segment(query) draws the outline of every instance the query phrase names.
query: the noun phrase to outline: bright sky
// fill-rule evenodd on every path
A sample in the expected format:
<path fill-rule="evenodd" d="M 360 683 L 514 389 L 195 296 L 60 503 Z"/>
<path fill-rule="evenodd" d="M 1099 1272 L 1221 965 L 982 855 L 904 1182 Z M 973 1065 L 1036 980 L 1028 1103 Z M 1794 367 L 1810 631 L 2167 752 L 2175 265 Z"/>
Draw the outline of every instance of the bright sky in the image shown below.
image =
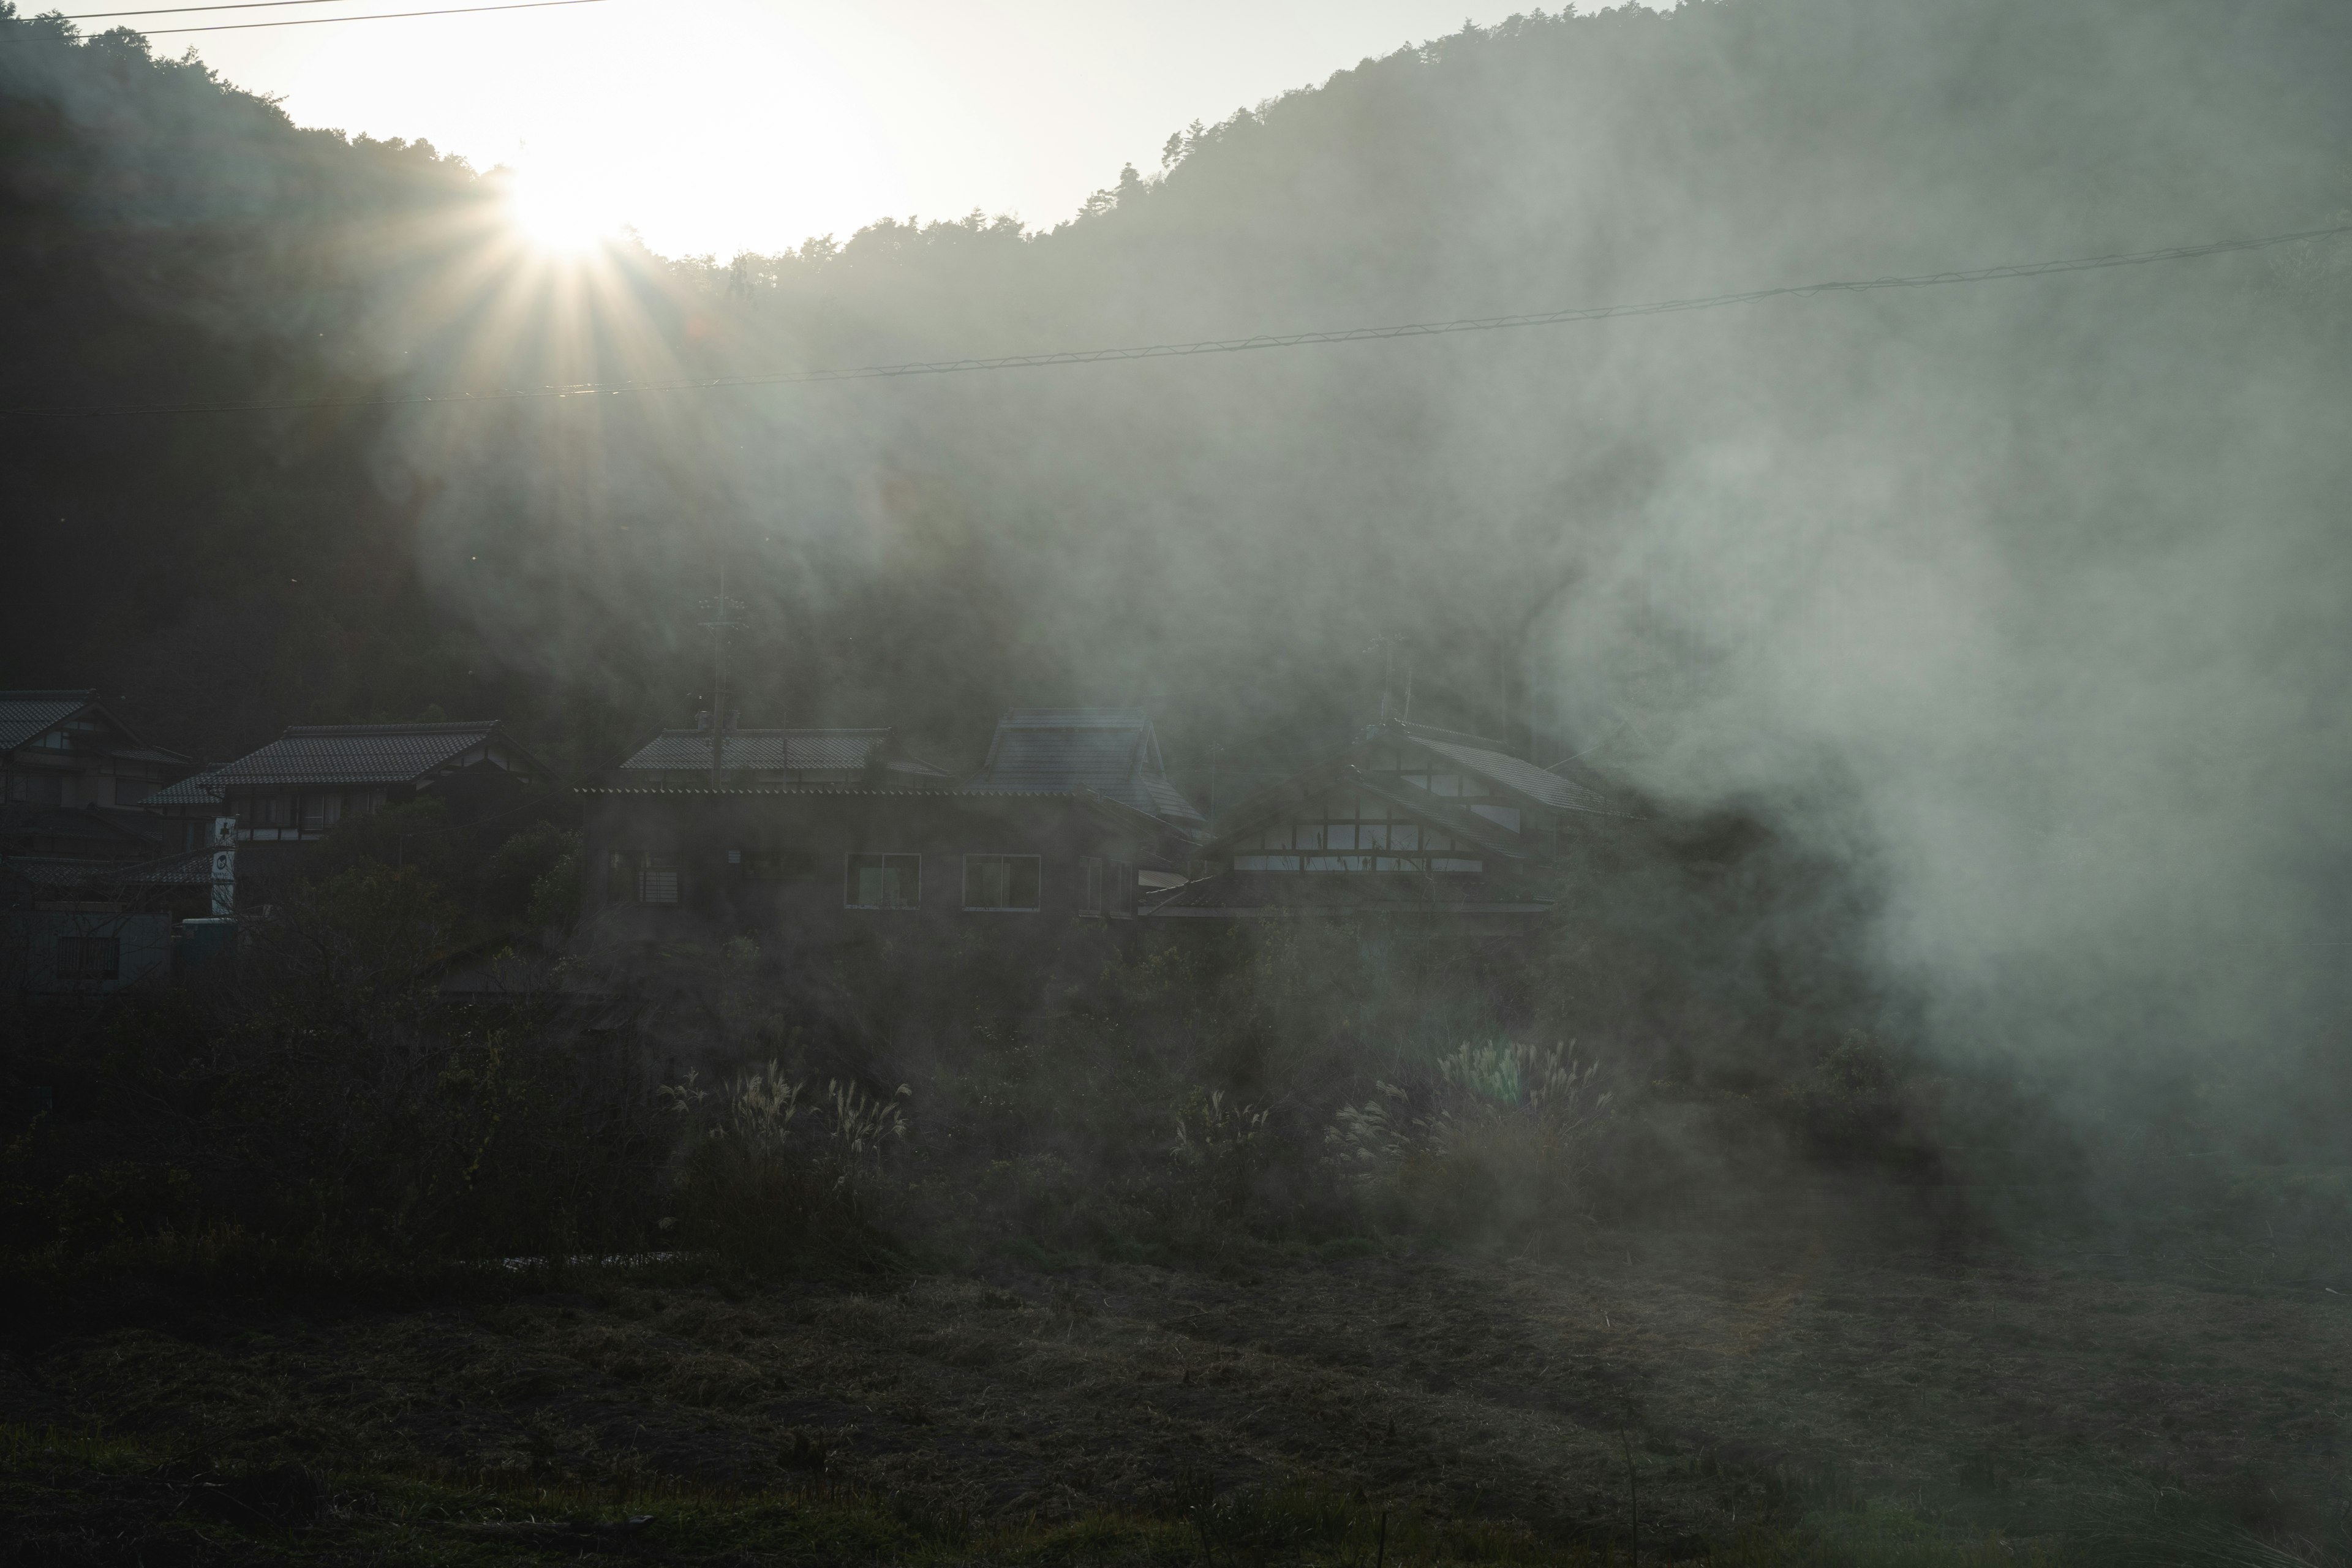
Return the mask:
<path fill-rule="evenodd" d="M 656 249 L 675 255 L 783 249 L 826 232 L 843 237 L 879 216 L 958 217 L 976 207 L 1046 226 L 1071 215 L 1090 191 L 1114 183 L 1123 161 L 1150 173 L 1170 132 L 1327 78 L 1370 56 L 1529 8 L 1489 0 L 608 0 L 497 14 L 156 36 L 159 54 L 192 46 L 231 83 L 279 98 L 299 123 L 383 137 L 422 137 L 485 168 L 503 163 L 522 172 L 555 223 L 634 224 Z M 138 19 L 146 27 L 485 4 L 492 0 L 327 0 L 320 5 Z"/>

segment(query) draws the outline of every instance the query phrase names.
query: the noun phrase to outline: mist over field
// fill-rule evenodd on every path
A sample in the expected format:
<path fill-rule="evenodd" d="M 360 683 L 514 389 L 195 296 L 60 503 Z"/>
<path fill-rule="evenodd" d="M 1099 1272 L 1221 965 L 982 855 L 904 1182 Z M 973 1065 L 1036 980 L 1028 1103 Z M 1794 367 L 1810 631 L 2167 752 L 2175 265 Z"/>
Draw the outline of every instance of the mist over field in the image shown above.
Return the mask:
<path fill-rule="evenodd" d="M 1118 170 L 1066 221 L 893 217 L 776 256 L 659 257 L 629 237 L 551 258 L 510 232 L 506 173 L 310 127 L 124 35 L 0 12 L 0 496 L 18 592 L 0 629 L 6 687 L 98 686 L 152 739 L 220 762 L 298 722 L 499 715 L 578 779 L 709 705 L 704 610 L 720 577 L 744 606 L 731 701 L 745 725 L 896 725 L 914 755 L 967 769 L 1009 708 L 1139 706 L 1195 804 L 1282 776 L 1412 693 L 1412 718 L 1495 738 L 1542 766 L 1573 757 L 1640 803 L 1646 846 L 1570 892 L 1536 961 L 1461 960 L 1512 1027 L 1603 1061 L 1628 1121 L 1644 1083 L 1683 1090 L 1578 1212 L 1641 1233 L 1654 1194 L 1755 1171 L 1747 1196 L 1878 1167 L 1961 1208 L 2093 1168 L 2090 1210 L 2126 1229 L 2173 1194 L 2181 1158 L 2258 1159 L 2340 1223 L 2352 918 L 2352 9 L 2320 0 L 1701 0 L 1470 27 L 1171 136 L 1158 168 Z M 1107 964 L 1126 999 L 1079 1017 L 1088 1043 L 1027 1044 L 1034 1007 L 966 998 L 958 952 L 904 995 L 835 1004 L 832 972 L 741 1001 L 719 942 L 658 981 L 666 1065 L 794 1060 L 957 1105 L 959 1149 L 1027 1195 L 923 1234 L 946 1257 L 1002 1220 L 1048 1259 L 1098 1244 L 1081 1189 L 1128 1181 L 1129 1121 L 1076 1109 L 1036 1169 L 977 1131 L 1010 1105 L 1092 1105 L 1129 1092 L 1092 1054 L 1210 1041 L 1152 1093 L 1221 1094 L 1297 1123 L 1276 1224 L 1189 1197 L 1174 1253 L 1202 1213 L 1266 1237 L 1355 1235 L 1301 1173 L 1375 1091 L 1344 1075 L 1454 1026 L 1302 945 L 1221 973 Z M 1608 321 L 1079 364 L 784 383 L 793 374 L 1479 318 L 2134 253 L 2316 231 L 2278 246 L 2014 279 L 1805 294 Z M 2273 1512 L 2230 1515 L 2301 1562 L 2347 1562 L 2343 1514 L 2315 1479 Z M 2212 1496 L 2271 1464 L 2179 1448 L 2130 1458 Z M 1502 1286 L 1417 1303 L 1443 1331 L 1519 1300 Z M 1577 1420 L 1639 1381 L 1613 1338 Z M 2229 1245 L 2249 1247 L 2272 1187 L 2239 1183 Z M 2314 1316 L 2263 1330 L 2324 1361 L 2336 1331 Z M 1853 1389 L 1866 1374 L 1824 1362 L 1775 1387 Z M 466 1243 L 560 1254 L 499 1218 Z M 1239 1345 L 1327 1310 L 1300 1298 L 1267 1314 Z M 1785 1120 L 1744 1145 L 1717 1132 L 1748 1113 Z M 1737 1523 L 1690 1503 L 1685 1545 Z M 1019 1058 L 1000 1094 L 966 1053 Z M 1579 1254 L 1512 1230 L 1513 1260 Z M 1935 1210 L 1940 1237 L 2000 1231 Z M 2042 1452 L 2021 1426 L 1983 1452 Z M 1595 1437 L 1592 1489 L 1622 1481 Z"/>

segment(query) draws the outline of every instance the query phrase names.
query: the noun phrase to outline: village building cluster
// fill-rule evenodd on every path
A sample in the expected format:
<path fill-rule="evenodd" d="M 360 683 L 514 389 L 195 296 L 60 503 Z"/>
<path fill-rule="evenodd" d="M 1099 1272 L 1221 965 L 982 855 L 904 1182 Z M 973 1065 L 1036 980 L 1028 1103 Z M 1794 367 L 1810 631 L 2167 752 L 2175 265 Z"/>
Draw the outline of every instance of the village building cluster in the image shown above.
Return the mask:
<path fill-rule="evenodd" d="M 707 714 L 692 728 L 660 731 L 616 765 L 568 786 L 499 721 L 297 726 L 255 752 L 215 767 L 142 742 L 90 691 L 0 691 L 0 901 L 5 983 L 21 993 L 106 993 L 152 982 L 233 941 L 236 920 L 257 916 L 248 890 L 301 874 L 306 854 L 344 825 L 410 801 L 440 800 L 451 823 L 488 822 L 529 805 L 577 807 L 583 926 L 620 938 L 703 932 L 772 932 L 803 950 L 888 934 L 911 952 L 954 931 L 1013 951 L 1049 951 L 1078 926 L 1139 921 L 1177 931 L 1213 922 L 1326 917 L 1415 920 L 1494 930 L 1527 928 L 1572 897 L 1579 867 L 1636 818 L 1622 793 L 1571 761 L 1543 767 L 1490 739 L 1388 718 L 1362 728 L 1344 744 L 1221 810 L 1213 821 L 1171 781 L 1150 717 L 1136 708 L 1023 709 L 1003 714 L 978 765 L 957 769 L 915 756 L 890 728 L 745 729 Z"/>

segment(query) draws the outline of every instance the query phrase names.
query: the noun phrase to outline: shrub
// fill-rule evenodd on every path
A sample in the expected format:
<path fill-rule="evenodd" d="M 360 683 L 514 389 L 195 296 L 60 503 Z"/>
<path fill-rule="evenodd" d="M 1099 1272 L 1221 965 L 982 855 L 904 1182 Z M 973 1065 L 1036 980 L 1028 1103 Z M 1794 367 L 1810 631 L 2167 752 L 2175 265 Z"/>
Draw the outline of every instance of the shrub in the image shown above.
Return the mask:
<path fill-rule="evenodd" d="M 1268 1112 L 1242 1103 L 1228 1104 L 1223 1091 L 1196 1091 L 1177 1113 L 1174 1154 L 1179 1175 L 1171 1186 L 1180 1222 L 1190 1222 L 1189 1229 L 1229 1226 L 1241 1222 L 1252 1208 L 1265 1167 Z"/>
<path fill-rule="evenodd" d="M 1374 1098 L 1341 1108 L 1324 1135 L 1330 1163 L 1377 1218 L 1400 1226 L 1462 1237 L 1512 1237 L 1582 1217 L 1582 1177 L 1590 1162 L 1590 1132 L 1611 1110 L 1611 1095 L 1598 1087 L 1598 1063 L 1580 1064 L 1567 1047 L 1498 1042 L 1458 1045 L 1418 1089 L 1382 1080 Z"/>
<path fill-rule="evenodd" d="M 905 1084 L 887 1096 L 873 1094 L 853 1081 L 833 1080 L 821 1099 L 805 1098 L 803 1083 L 789 1079 L 772 1060 L 715 1093 L 700 1089 L 694 1078 L 659 1091 L 666 1104 L 690 1122 L 674 1183 L 674 1219 L 686 1244 L 710 1247 L 743 1268 L 761 1271 L 818 1246 L 851 1243 L 869 1237 L 875 1227 L 883 1163 L 888 1152 L 905 1144 L 909 1131 Z"/>

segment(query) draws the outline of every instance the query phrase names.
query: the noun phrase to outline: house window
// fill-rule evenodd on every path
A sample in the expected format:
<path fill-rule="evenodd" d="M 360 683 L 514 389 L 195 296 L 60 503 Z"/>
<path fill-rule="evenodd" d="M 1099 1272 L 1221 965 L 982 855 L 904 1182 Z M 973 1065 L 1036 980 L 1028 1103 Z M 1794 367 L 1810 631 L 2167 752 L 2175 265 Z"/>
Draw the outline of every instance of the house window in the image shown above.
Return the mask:
<path fill-rule="evenodd" d="M 60 936 L 56 942 L 56 974 L 60 981 L 93 983 L 118 979 L 120 968 L 120 938 Z"/>
<path fill-rule="evenodd" d="M 646 853 L 637 874 L 637 901 L 642 904 L 657 905 L 675 905 L 679 900 L 680 858 L 677 855 Z"/>
<path fill-rule="evenodd" d="M 920 857 L 913 854 L 849 854 L 846 858 L 845 906 L 865 909 L 908 909 L 920 907 Z"/>
<path fill-rule="evenodd" d="M 1407 820 L 1372 794 L 1342 790 L 1304 808 L 1311 819 L 1279 822 L 1237 845 L 1233 863 L 1234 870 L 1339 873 L 1372 871 L 1476 872 L 1483 863 L 1451 854 L 1475 847 L 1448 831 Z M 1456 795 L 1485 787 L 1454 775 L 1443 775 Z M 1503 811 L 1517 818 L 1508 808 L 1489 807 L 1482 815 Z M 1421 858 L 1434 852 L 1443 858 Z"/>
<path fill-rule="evenodd" d="M 1129 863 L 1115 861 L 1109 867 L 1109 886 L 1108 891 L 1108 912 L 1115 917 L 1132 916 L 1135 909 L 1135 882 L 1133 867 Z"/>
<path fill-rule="evenodd" d="M 267 826 L 281 827 L 291 825 L 293 818 L 293 796 L 280 794 L 264 797 L 262 803 L 266 815 L 263 820 Z"/>
<path fill-rule="evenodd" d="M 310 793 L 301 796 L 301 826 L 305 832 L 322 832 L 339 820 L 341 814 L 342 798 L 339 793 Z"/>
<path fill-rule="evenodd" d="M 11 794 L 15 799 L 33 804 L 61 805 L 63 801 L 63 775 L 52 773 L 16 774 L 12 781 Z"/>
<path fill-rule="evenodd" d="M 964 908 L 969 910 L 1036 911 L 1040 907 L 1040 858 L 1034 855 L 969 855 L 964 858 Z"/>
<path fill-rule="evenodd" d="M 1078 909 L 1083 913 L 1101 913 L 1104 908 L 1103 898 L 1104 863 L 1100 858 L 1084 857 L 1079 861 Z"/>

